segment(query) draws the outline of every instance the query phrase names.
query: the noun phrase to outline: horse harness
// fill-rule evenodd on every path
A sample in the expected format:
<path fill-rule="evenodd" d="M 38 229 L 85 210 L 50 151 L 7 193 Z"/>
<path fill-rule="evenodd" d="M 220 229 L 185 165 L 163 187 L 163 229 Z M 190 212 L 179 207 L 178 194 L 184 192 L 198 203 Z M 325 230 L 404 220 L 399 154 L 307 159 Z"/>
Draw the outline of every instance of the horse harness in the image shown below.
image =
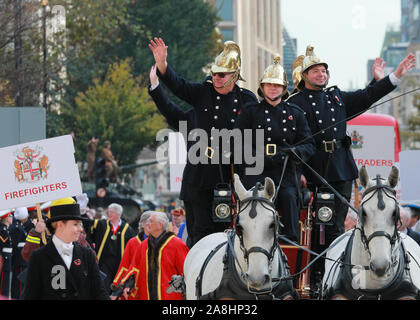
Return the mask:
<path fill-rule="evenodd" d="M 377 185 L 368 188 L 363 192 L 362 200 L 367 194 L 372 193 L 370 197 L 366 200 L 362 202 L 359 212 L 359 216 L 361 223 L 361 228 L 357 227 L 355 229 L 360 231 L 363 245 L 364 244 L 365 249 L 370 255 L 369 244 L 372 239 L 379 236 L 383 236 L 387 238 L 390 242 L 392 248 L 399 238 L 397 224 L 398 221 L 400 221 L 400 212 L 398 202 L 396 198 L 396 191 L 389 186 L 385 185 L 381 183 L 381 179 L 379 175 L 375 178 Z M 378 192 L 378 209 L 384 210 L 385 206 L 383 199 L 383 194 L 391 198 L 395 201 L 395 207 L 393 215 L 395 224 L 394 228 L 394 232 L 392 236 L 388 233 L 384 231 L 377 231 L 373 233 L 367 237 L 364 231 L 364 218 L 365 214 L 364 212 L 363 203 L 371 199 Z M 391 194 L 391 195 L 387 193 L 388 190 Z"/>
<path fill-rule="evenodd" d="M 361 223 L 361 227 L 356 227 L 353 232 L 348 242 L 345 250 L 335 266 L 340 268 L 338 276 L 333 286 L 324 290 L 323 299 L 329 299 L 337 295 L 341 295 L 349 299 L 358 300 L 364 299 L 373 300 L 378 300 L 382 299 L 389 300 L 393 300 L 401 298 L 411 298 L 420 299 L 420 291 L 413 283 L 411 278 L 409 265 L 410 261 L 409 254 L 399 236 L 397 227 L 397 223 L 400 219 L 400 213 L 395 190 L 389 186 L 382 184 L 379 175 L 376 176 L 376 185 L 366 189 L 362 196 L 364 197 L 372 192 L 372 195 L 362 203 L 359 212 L 359 216 Z M 362 266 L 356 266 L 351 264 L 351 251 L 356 229 L 360 231 L 363 245 L 370 256 L 369 243 L 374 237 L 383 236 L 390 240 L 392 250 L 396 243 L 400 257 L 397 271 L 392 281 L 384 287 L 377 289 L 363 289 L 355 287 L 354 278 L 351 271 L 353 267 L 358 267 L 364 270 L 370 270 L 370 267 Z M 378 209 L 384 210 L 385 206 L 383 199 L 383 193 L 395 200 L 395 210 L 393 214 L 395 224 L 393 236 L 384 231 L 377 231 L 366 237 L 364 230 L 364 214 L 363 203 L 371 199 L 378 192 Z M 397 259 L 393 259 L 393 265 L 397 264 Z M 392 192 L 390 196 L 386 191 Z M 334 267 L 330 269 L 330 274 Z"/>
<path fill-rule="evenodd" d="M 278 215 L 272 202 L 265 198 L 258 196 L 258 191 L 261 187 L 261 183 L 257 183 L 253 190 L 252 196 L 240 201 L 241 209 L 235 217 L 234 224 L 234 229 L 228 232 L 226 241 L 220 244 L 210 252 L 203 264 L 196 282 L 196 295 L 200 300 L 230 298 L 244 300 L 264 299 L 269 300 L 290 298 L 299 299 L 299 295 L 293 286 L 292 280 L 280 281 L 271 286 L 270 290 L 260 292 L 251 290 L 242 280 L 246 278 L 244 273 L 240 266 L 239 262 L 234 250 L 234 242 L 235 236 L 239 237 L 241 249 L 244 253 L 244 257 L 247 262 L 251 253 L 260 252 L 267 256 L 270 265 L 270 269 L 276 250 L 279 250 L 279 270 L 280 278 L 286 278 L 290 273 L 287 258 L 280 248 L 277 239 L 277 235 L 280 223 Z M 260 202 L 265 208 L 273 212 L 274 218 L 274 240 L 270 251 L 260 247 L 251 247 L 249 250 L 244 247 L 241 227 L 238 222 L 240 213 L 244 211 L 251 204 L 251 208 L 249 215 L 252 219 L 256 217 L 257 213 L 256 208 L 257 202 Z M 224 265 L 222 278 L 218 287 L 212 292 L 202 295 L 202 282 L 204 271 L 212 257 L 226 244 L 226 249 L 223 260 Z M 235 261 L 241 270 L 240 276 L 235 267 Z"/>
<path fill-rule="evenodd" d="M 340 295 L 352 300 L 395 300 L 401 298 L 409 298 L 420 299 L 420 291 L 413 283 L 411 278 L 409 265 L 410 261 L 409 254 L 404 247 L 403 242 L 399 242 L 399 253 L 400 257 L 397 271 L 392 281 L 384 287 L 377 289 L 364 289 L 358 288 L 351 271 L 353 267 L 360 267 L 351 264 L 351 252 L 354 236 L 354 231 L 349 240 L 345 250 L 338 261 L 335 268 L 339 267 L 339 273 L 335 282 L 333 285 L 325 290 L 322 296 L 323 299 L 330 299 L 335 296 Z M 369 270 L 369 267 L 361 267 L 365 270 Z M 331 272 L 334 267 L 332 267 L 330 271 Z"/>

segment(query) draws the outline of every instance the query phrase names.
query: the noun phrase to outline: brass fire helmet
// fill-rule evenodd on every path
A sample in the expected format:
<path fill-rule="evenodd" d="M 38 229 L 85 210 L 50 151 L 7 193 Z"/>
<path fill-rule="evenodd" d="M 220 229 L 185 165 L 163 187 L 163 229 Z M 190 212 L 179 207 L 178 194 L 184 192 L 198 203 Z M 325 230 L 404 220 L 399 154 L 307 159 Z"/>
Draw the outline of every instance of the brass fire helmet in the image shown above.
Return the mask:
<path fill-rule="evenodd" d="M 296 58 L 292 66 L 292 76 L 293 80 L 294 88 L 302 89 L 304 86 L 304 81 L 306 81 L 312 85 L 318 87 L 320 87 L 311 83 L 304 77 L 304 72 L 308 71 L 312 67 L 316 65 L 324 65 L 327 70 L 328 75 L 328 79 L 330 75 L 328 69 L 328 64 L 320 59 L 319 57 L 315 55 L 314 50 L 314 46 L 308 44 L 305 56 L 301 55 Z M 328 84 L 328 80 L 327 80 L 323 88 Z"/>
<path fill-rule="evenodd" d="M 276 55 L 273 60 L 273 63 L 266 68 L 262 77 L 260 80 L 258 92 L 259 96 L 264 97 L 262 86 L 263 83 L 270 83 L 282 85 L 284 89 L 282 93 L 279 97 L 283 97 L 284 95 L 288 93 L 287 88 L 288 84 L 286 72 L 280 63 L 280 56 Z"/>
<path fill-rule="evenodd" d="M 222 52 L 216 57 L 215 61 L 211 67 L 211 73 L 229 73 L 234 72 L 234 76 L 232 78 L 229 82 L 225 84 L 225 87 L 238 80 L 245 81 L 240 74 L 241 65 L 240 48 L 235 42 L 231 41 L 226 41 L 224 44 L 224 48 Z"/>

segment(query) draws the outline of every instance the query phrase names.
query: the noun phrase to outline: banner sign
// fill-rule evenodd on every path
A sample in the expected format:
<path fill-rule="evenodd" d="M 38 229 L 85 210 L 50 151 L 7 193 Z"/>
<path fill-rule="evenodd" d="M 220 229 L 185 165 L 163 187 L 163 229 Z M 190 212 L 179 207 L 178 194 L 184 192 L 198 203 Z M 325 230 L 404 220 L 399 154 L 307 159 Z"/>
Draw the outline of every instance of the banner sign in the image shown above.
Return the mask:
<path fill-rule="evenodd" d="M 168 153 L 170 172 L 170 192 L 180 192 L 181 188 L 183 174 L 184 168 L 186 164 L 187 155 L 187 151 L 185 142 L 184 138 L 182 134 L 178 132 L 171 132 L 168 137 L 169 148 Z"/>
<path fill-rule="evenodd" d="M 366 168 L 370 177 L 374 177 L 378 174 L 385 178 L 387 178 L 393 165 L 395 165 L 395 135 L 394 128 L 390 126 L 380 126 L 358 125 L 348 125 L 347 128 L 352 141 L 351 147 L 356 164 L 359 170 L 363 164 Z"/>
<path fill-rule="evenodd" d="M 71 135 L 67 135 L 58 137 L 30 142 L 11 146 L 0 149 L 0 209 L 6 209 L 27 206 L 32 206 L 38 203 L 74 196 L 82 194 L 82 188 L 78 168 L 75 161 L 73 141 Z"/>

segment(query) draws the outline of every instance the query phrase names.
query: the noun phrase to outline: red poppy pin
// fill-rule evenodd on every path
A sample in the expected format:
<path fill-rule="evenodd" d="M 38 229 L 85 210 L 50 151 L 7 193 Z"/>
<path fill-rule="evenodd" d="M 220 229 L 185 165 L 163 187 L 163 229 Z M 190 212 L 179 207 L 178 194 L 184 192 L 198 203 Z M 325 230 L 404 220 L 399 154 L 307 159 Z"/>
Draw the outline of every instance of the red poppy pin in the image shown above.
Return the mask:
<path fill-rule="evenodd" d="M 291 114 L 288 118 L 289 120 L 293 120 L 293 116 Z"/>
<path fill-rule="evenodd" d="M 81 264 L 81 260 L 80 259 L 76 259 L 75 261 L 74 259 L 74 263 L 77 267 L 78 266 Z"/>
<path fill-rule="evenodd" d="M 237 113 L 239 116 L 241 114 L 241 110 L 240 109 Z"/>
<path fill-rule="evenodd" d="M 336 96 L 335 95 L 335 99 L 339 102 L 340 102 L 339 98 Z"/>

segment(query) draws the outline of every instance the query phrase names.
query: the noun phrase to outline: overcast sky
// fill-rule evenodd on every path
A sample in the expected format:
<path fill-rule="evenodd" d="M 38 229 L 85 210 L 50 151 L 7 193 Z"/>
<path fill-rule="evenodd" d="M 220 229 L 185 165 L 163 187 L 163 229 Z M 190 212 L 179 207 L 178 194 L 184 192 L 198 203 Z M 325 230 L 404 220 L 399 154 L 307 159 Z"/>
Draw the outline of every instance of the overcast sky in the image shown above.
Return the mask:
<path fill-rule="evenodd" d="M 292 38 L 297 38 L 297 55 L 304 54 L 308 44 L 314 45 L 316 54 L 328 63 L 331 76 L 329 85 L 337 85 L 342 89 L 348 89 L 351 83 L 355 88 L 363 88 L 366 83 L 367 60 L 376 58 L 380 53 L 387 25 L 389 24 L 400 25 L 400 0 L 281 0 L 282 12 L 282 21 Z"/>

